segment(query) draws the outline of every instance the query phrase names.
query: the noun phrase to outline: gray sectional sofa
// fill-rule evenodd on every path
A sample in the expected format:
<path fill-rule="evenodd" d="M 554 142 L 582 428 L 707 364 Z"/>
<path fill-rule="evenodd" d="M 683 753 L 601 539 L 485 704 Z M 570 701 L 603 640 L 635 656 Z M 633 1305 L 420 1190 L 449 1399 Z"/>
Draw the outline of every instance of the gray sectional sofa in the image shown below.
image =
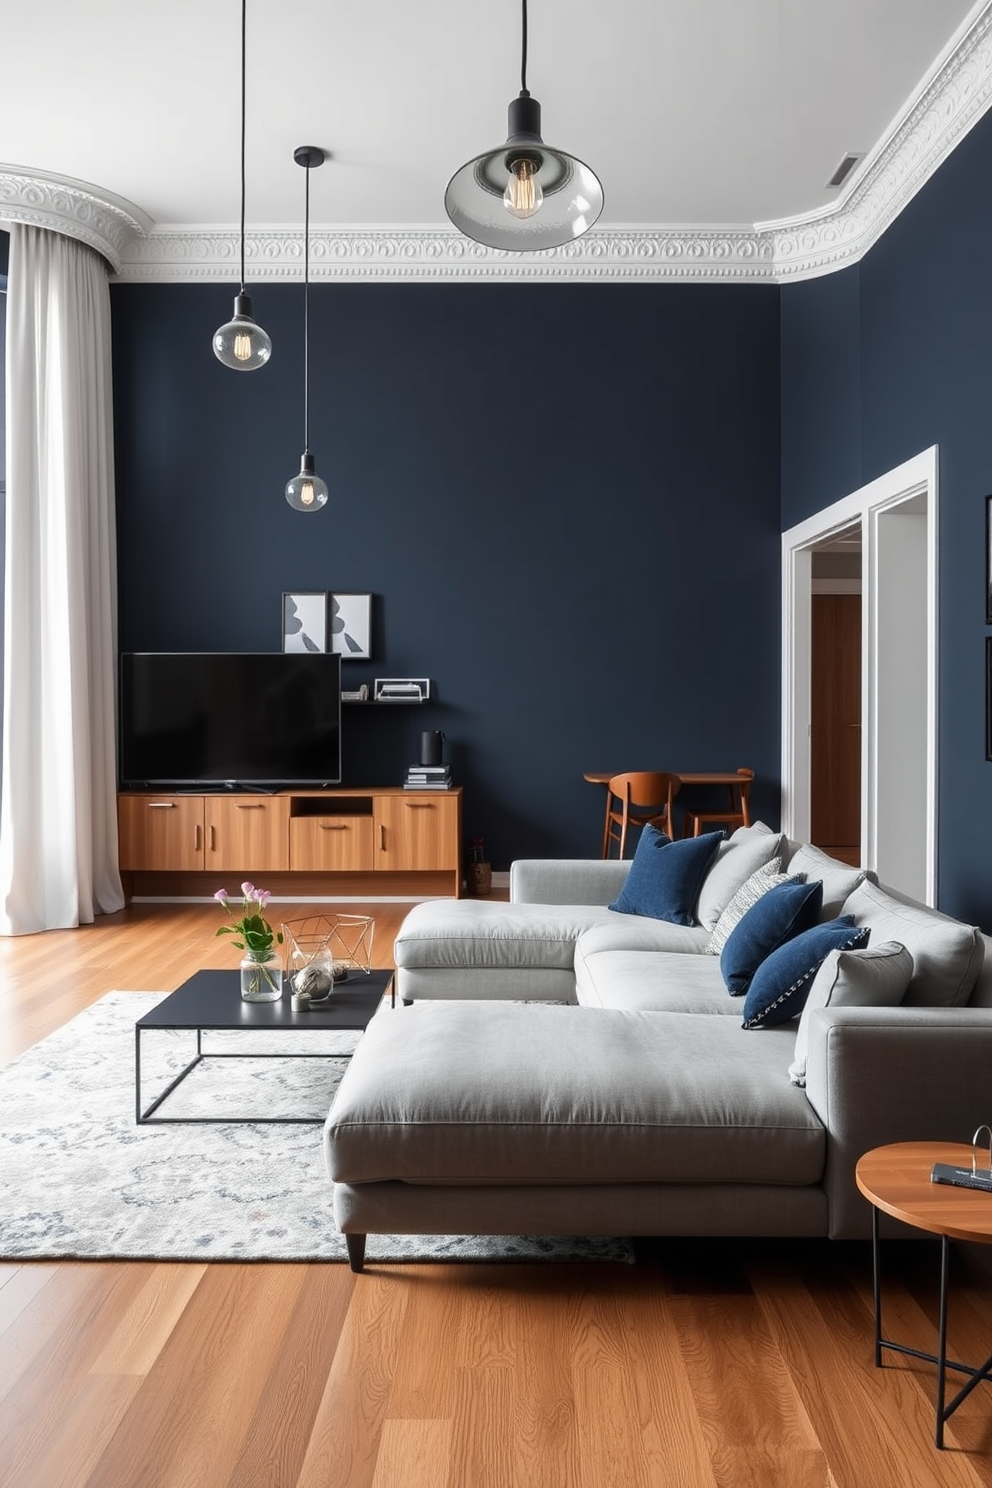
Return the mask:
<path fill-rule="evenodd" d="M 860 1154 L 887 1141 L 920 1139 L 966 1140 L 992 1113 L 992 965 L 982 933 L 879 886 L 872 878 L 758 824 L 719 844 L 683 924 L 607 907 L 623 898 L 632 863 L 541 860 L 516 862 L 511 869 L 510 902 L 434 901 L 413 908 L 394 943 L 400 1005 L 374 1017 L 342 1081 L 324 1128 L 325 1155 L 338 1226 L 347 1235 L 352 1266 L 361 1269 L 367 1233 L 866 1236 L 871 1212 L 853 1182 Z M 814 884 L 819 921 L 853 938 L 765 995 L 768 1026 L 743 1027 L 742 1014 L 761 978 L 755 973 L 746 996 L 730 996 L 725 979 L 727 956 L 747 928 L 744 917 L 766 880 Z M 790 953 L 764 959 L 762 976 Z"/>

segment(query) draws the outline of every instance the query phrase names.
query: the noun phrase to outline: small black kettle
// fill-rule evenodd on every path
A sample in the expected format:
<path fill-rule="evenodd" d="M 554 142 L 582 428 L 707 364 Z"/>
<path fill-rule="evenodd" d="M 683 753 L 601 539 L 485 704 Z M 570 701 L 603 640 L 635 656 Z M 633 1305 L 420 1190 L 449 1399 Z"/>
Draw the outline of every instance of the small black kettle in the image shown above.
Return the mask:
<path fill-rule="evenodd" d="M 443 732 L 438 730 L 422 731 L 421 737 L 420 756 L 419 763 L 424 766 L 439 766 L 442 762 L 442 748 L 444 737 Z"/>

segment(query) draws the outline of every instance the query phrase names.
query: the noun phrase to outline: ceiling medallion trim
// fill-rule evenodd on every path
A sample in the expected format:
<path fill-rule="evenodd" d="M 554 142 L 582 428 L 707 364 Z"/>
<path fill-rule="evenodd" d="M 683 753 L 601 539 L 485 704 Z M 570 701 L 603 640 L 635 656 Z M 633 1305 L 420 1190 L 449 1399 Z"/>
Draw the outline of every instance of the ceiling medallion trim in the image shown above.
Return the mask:
<path fill-rule="evenodd" d="M 45 228 L 88 244 L 106 259 L 115 273 L 119 270 L 126 245 L 139 235 L 149 234 L 153 226 L 152 219 L 133 203 L 95 186 L 51 173 L 0 164 L 0 224 L 23 224 Z"/>

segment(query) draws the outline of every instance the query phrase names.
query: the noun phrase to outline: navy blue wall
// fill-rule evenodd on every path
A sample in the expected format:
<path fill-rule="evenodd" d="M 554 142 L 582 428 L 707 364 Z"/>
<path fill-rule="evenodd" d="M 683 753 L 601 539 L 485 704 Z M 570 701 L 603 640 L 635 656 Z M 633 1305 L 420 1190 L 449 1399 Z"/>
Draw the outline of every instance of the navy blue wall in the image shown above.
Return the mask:
<path fill-rule="evenodd" d="M 254 305 L 276 348 L 268 367 L 242 377 L 215 362 L 210 333 L 231 312 L 228 286 L 114 286 L 113 291 L 122 649 L 278 649 L 283 590 L 371 591 L 375 596 L 374 661 L 345 663 L 346 687 L 381 676 L 430 676 L 438 701 L 423 709 L 345 710 L 345 782 L 353 785 L 401 782 L 423 728 L 443 728 L 456 775 L 466 790 L 465 835 L 485 835 L 495 868 L 526 855 L 596 855 L 601 827 L 602 792 L 581 780 L 584 769 L 756 767 L 756 810 L 772 823 L 779 811 L 779 290 L 769 287 L 575 285 L 315 285 L 311 292 L 311 444 L 332 499 L 320 514 L 296 514 L 282 498 L 302 448 L 302 288 L 261 286 Z"/>
<path fill-rule="evenodd" d="M 783 527 L 788 527 L 931 445 L 939 446 L 939 903 L 946 910 L 992 928 L 992 766 L 985 758 L 985 496 L 992 488 L 992 285 L 989 246 L 992 236 L 992 116 L 981 121 L 860 264 L 840 275 L 785 289 L 782 296 Z"/>

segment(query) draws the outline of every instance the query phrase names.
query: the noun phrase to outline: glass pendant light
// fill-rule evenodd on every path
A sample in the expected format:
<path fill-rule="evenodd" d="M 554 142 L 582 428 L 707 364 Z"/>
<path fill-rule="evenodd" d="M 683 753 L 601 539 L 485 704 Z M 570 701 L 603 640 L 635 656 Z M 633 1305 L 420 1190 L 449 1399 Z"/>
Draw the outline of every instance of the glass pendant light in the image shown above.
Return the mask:
<path fill-rule="evenodd" d="M 245 292 L 245 130 L 246 108 L 246 14 L 247 0 L 242 0 L 241 57 L 241 199 L 240 222 L 240 293 L 235 297 L 233 318 L 214 333 L 213 352 L 224 365 L 236 370 L 254 370 L 266 364 L 271 354 L 271 341 L 267 333 L 254 321 L 251 297 Z"/>
<path fill-rule="evenodd" d="M 328 501 L 328 486 L 315 472 L 314 458 L 309 448 L 308 426 L 309 384 L 309 172 L 324 162 L 325 154 L 319 147 L 303 146 L 294 150 L 294 160 L 306 170 L 304 254 L 304 450 L 299 474 L 288 482 L 285 489 L 286 501 L 296 510 L 304 512 L 317 511 Z"/>
<path fill-rule="evenodd" d="M 541 136 L 541 106 L 527 90 L 527 0 L 522 0 L 521 93 L 508 106 L 508 137 L 506 143 L 468 161 L 449 181 L 445 195 L 445 209 L 453 224 L 468 237 L 490 247 L 515 251 L 532 251 L 560 246 L 576 240 L 596 222 L 603 208 L 603 189 L 595 173 L 579 159 L 544 143 Z"/>

